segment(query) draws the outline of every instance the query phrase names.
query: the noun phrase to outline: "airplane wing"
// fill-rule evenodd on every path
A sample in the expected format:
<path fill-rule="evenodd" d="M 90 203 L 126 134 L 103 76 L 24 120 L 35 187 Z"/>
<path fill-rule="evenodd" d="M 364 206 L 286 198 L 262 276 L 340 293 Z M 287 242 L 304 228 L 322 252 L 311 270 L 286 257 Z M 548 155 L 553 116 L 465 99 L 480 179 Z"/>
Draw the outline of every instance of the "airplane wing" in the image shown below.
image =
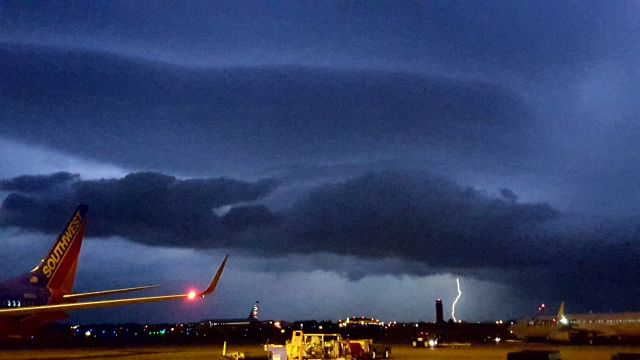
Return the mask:
<path fill-rule="evenodd" d="M 194 300 L 197 297 L 204 297 L 214 292 L 219 281 L 227 261 L 228 256 L 226 255 L 207 288 L 203 291 L 198 293 L 194 291 L 184 294 L 167 295 L 111 300 L 57 304 L 7 309 L 0 309 L 0 317 L 17 316 L 25 316 L 44 313 L 55 312 L 64 312 L 76 310 L 115 307 L 125 305 L 154 302 L 184 299 Z"/>
<path fill-rule="evenodd" d="M 123 293 L 142 290 L 158 287 L 158 285 L 152 285 L 148 286 L 143 286 L 121 289 L 107 290 L 101 291 L 82 293 L 76 293 L 63 295 L 63 299 L 76 300 L 94 297 L 104 296 Z"/>

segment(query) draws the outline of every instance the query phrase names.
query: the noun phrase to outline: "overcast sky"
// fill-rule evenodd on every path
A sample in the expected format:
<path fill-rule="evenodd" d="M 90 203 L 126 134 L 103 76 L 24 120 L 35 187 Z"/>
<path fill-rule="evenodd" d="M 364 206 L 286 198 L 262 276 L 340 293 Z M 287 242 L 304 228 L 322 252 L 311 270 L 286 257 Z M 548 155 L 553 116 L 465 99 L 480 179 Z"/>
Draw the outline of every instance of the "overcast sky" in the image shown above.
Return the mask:
<path fill-rule="evenodd" d="M 434 320 L 434 299 L 442 298 L 449 307 L 456 294 L 455 277 L 460 277 L 464 294 L 455 314 L 465 320 L 492 320 L 532 315 L 540 301 L 555 305 L 564 300 L 568 311 L 616 311 L 640 309 L 639 241 L 640 229 L 640 121 L 640 1 L 578 1 L 396 2 L 316 1 L 50 2 L 0 2 L 0 230 L 4 244 L 0 265 L 1 274 L 16 275 L 31 268 L 42 256 L 78 201 L 90 205 L 89 224 L 75 288 L 81 291 L 158 282 L 173 291 L 204 283 L 226 252 L 232 255 L 218 294 L 195 310 L 175 303 L 74 314 L 74 321 L 172 321 L 245 316 L 254 300 L 261 300 L 263 317 L 288 319 L 336 319 L 355 314 L 391 320 Z"/>

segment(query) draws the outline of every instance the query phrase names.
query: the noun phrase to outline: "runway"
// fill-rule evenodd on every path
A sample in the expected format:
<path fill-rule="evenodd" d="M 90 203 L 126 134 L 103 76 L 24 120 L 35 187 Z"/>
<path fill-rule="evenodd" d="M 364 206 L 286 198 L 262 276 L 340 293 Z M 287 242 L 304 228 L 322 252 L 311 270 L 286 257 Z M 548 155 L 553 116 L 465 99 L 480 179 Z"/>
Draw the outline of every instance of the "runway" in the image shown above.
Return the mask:
<path fill-rule="evenodd" d="M 503 344 L 499 345 L 467 346 L 455 348 L 424 349 L 401 345 L 392 346 L 392 359 L 405 360 L 417 360 L 421 359 L 438 360 L 474 359 L 483 360 L 505 360 L 508 352 L 526 349 L 559 350 L 562 360 L 610 360 L 612 355 L 619 352 L 632 353 L 640 353 L 640 346 L 633 347 L 627 346 L 561 346 L 541 344 Z M 177 346 L 165 347 L 108 348 L 56 349 L 0 350 L 0 359 L 22 360 L 27 359 L 49 360 L 56 359 L 87 359 L 96 360 L 105 359 L 118 360 L 122 359 L 133 360 L 188 359 L 192 360 L 221 358 L 222 346 Z M 231 346 L 227 350 L 231 352 L 244 352 L 247 359 L 267 359 L 266 355 L 261 346 L 256 345 L 248 346 Z"/>

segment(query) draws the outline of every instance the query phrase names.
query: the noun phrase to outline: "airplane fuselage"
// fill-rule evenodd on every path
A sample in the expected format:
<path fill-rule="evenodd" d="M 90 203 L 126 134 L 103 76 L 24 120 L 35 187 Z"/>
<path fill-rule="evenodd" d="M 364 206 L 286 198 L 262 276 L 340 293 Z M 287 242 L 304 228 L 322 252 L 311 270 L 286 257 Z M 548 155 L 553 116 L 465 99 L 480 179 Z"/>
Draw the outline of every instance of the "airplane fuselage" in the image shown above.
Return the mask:
<path fill-rule="evenodd" d="M 27 307 L 48 305 L 52 303 L 53 298 L 51 292 L 46 288 L 28 285 L 24 286 L 8 285 L 0 285 L 0 309 L 17 309 Z M 0 322 L 0 334 L 7 334 L 18 335 L 30 332 L 41 325 L 54 320 L 63 319 L 67 316 L 61 313 L 9 317 L 3 318 Z"/>
<path fill-rule="evenodd" d="M 640 338 L 640 312 L 625 312 L 621 313 L 599 313 L 577 314 L 566 314 L 567 324 L 559 324 L 556 317 L 541 317 L 517 321 L 518 322 L 509 328 L 517 337 L 525 340 L 542 339 L 567 342 L 572 341 L 579 341 L 599 338 L 616 339 L 620 340 L 630 338 Z"/>
<path fill-rule="evenodd" d="M 8 287 L 0 286 L 0 308 L 17 308 L 21 307 L 45 305 L 49 304 L 52 298 L 50 291 L 48 289 L 34 286 L 16 287 Z"/>

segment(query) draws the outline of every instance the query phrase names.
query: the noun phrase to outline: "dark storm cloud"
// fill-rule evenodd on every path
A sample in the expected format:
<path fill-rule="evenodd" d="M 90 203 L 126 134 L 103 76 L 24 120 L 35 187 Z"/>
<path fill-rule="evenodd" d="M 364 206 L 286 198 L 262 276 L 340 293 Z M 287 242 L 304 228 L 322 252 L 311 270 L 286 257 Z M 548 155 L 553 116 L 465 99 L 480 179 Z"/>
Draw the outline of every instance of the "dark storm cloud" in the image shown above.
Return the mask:
<path fill-rule="evenodd" d="M 545 204 L 520 204 L 493 198 L 470 187 L 462 187 L 448 180 L 420 173 L 388 171 L 379 173 L 368 173 L 343 183 L 321 187 L 302 199 L 291 211 L 289 233 L 301 246 L 300 251 L 319 250 L 347 255 L 352 254 L 368 257 L 397 257 L 424 263 L 433 267 L 491 267 L 510 266 L 519 261 L 530 262 L 523 257 L 522 245 L 527 244 L 529 234 L 542 224 L 559 217 L 560 213 Z"/>
<path fill-rule="evenodd" d="M 49 175 L 38 175 L 34 176 L 30 175 L 21 176 L 8 180 L 0 180 L 0 190 L 5 191 L 30 192 L 35 192 L 46 191 L 53 187 L 67 184 L 70 182 L 79 180 L 79 175 L 65 172 L 60 172 Z"/>
<path fill-rule="evenodd" d="M 502 188 L 501 190 L 500 188 L 500 195 L 505 199 L 510 201 L 515 202 L 517 201 L 518 197 L 512 190 L 506 188 Z"/>
<path fill-rule="evenodd" d="M 638 123 L 640 38 L 639 5 L 633 1 L 591 1 L 587 4 L 574 1 L 407 2 L 281 1 L 268 3 L 196 1 L 182 4 L 159 1 L 139 3 L 122 2 L 90 3 L 71 8 L 64 2 L 3 4 L 0 25 L 4 41 L 42 44 L 47 49 L 16 54 L 2 53 L 1 60 L 26 64 L 89 79 L 103 68 L 109 76 L 99 80 L 108 86 L 94 97 L 68 99 L 73 90 L 93 92 L 90 80 L 71 81 L 74 89 L 63 88 L 43 103 L 4 99 L 0 106 L 3 123 L 20 123 L 19 129 L 6 125 L 12 139 L 51 146 L 136 169 L 187 173 L 196 176 L 225 173 L 235 176 L 275 165 L 390 159 L 409 159 L 417 154 L 474 176 L 476 181 L 456 179 L 479 186 L 490 175 L 519 178 L 509 185 L 524 199 L 540 199 L 565 210 L 624 214 L 640 211 L 640 199 L 633 188 L 640 179 L 640 163 L 635 153 L 635 140 L 640 134 Z M 487 82 L 502 95 L 527 105 L 522 112 L 500 106 L 492 115 L 471 105 L 475 101 L 496 109 L 489 94 L 471 102 L 461 89 L 442 89 L 461 101 L 442 110 L 456 119 L 430 112 L 432 107 L 407 107 L 401 102 L 387 104 L 375 97 L 362 97 L 360 102 L 316 101 L 320 110 L 291 105 L 307 94 L 298 82 L 316 84 L 318 79 L 290 79 L 298 75 L 275 75 L 287 94 L 269 86 L 261 89 L 287 101 L 255 102 L 241 94 L 223 102 L 187 91 L 186 97 L 211 103 L 211 111 L 165 89 L 189 83 L 181 80 L 183 72 L 154 61 L 182 64 L 269 70 L 289 64 L 347 69 L 387 69 L 440 76 L 484 89 Z M 485 127 L 460 130 L 458 117 L 478 118 L 478 112 L 496 120 Z M 15 81 L 32 101 L 70 79 L 42 87 Z M 131 58 L 84 54 L 69 49 L 78 47 L 134 55 L 156 63 L 152 65 Z M 408 132 L 373 125 L 373 132 L 364 121 L 352 123 L 353 114 L 397 124 Z M 131 86 L 132 82 L 109 81 L 119 73 L 136 80 L 151 67 L 161 75 L 141 78 L 148 87 Z M 415 132 L 413 112 L 429 117 L 424 127 Z M 342 92 L 328 86 L 312 97 L 323 100 L 323 93 L 350 94 L 346 85 Z M 149 98 L 168 105 L 135 108 L 138 102 Z M 84 135 L 71 141 L 56 142 L 67 131 Z M 49 114 L 56 126 L 33 127 Z M 321 123 L 336 129 L 330 137 L 324 136 Z M 70 61 L 49 47 L 64 47 Z M 311 119 L 312 126 L 299 123 L 292 125 L 296 118 Z M 102 142 L 108 143 L 108 154 L 93 145 Z M 504 124 L 512 115 L 525 124 Z M 107 70 L 115 63 L 122 65 L 114 74 Z M 376 92 L 388 82 L 386 78 L 371 90 Z M 194 127 L 193 118 L 201 119 L 204 125 Z M 353 72 L 349 70 L 335 75 L 341 78 Z M 444 143 L 441 152 L 428 151 Z M 177 76 L 163 81 L 167 72 Z M 108 135 L 96 141 L 100 132 Z M 470 84 L 465 79 L 481 79 Z M 177 102 L 167 101 L 166 93 Z"/>
<path fill-rule="evenodd" d="M 278 183 L 272 180 L 264 180 L 252 183 L 226 179 L 197 179 L 179 180 L 172 176 L 154 173 L 134 173 L 120 179 L 82 181 L 76 177 L 64 183 L 65 187 L 47 188 L 22 187 L 20 191 L 9 194 L 2 204 L 2 222 L 4 226 L 14 226 L 51 232 L 59 230 L 74 205 L 80 202 L 89 204 L 91 209 L 91 224 L 87 233 L 102 236 L 115 235 L 126 236 L 140 242 L 167 245 L 201 247 L 221 245 L 224 241 L 225 227 L 213 210 L 219 207 L 259 199 L 273 190 Z M 251 225 L 252 214 L 261 216 L 255 220 L 259 223 L 265 222 L 265 212 L 245 207 L 233 213 L 230 224 L 234 230 Z M 48 179 L 44 177 L 23 177 L 3 182 L 10 185 L 18 181 L 23 183 L 51 181 L 64 176 L 55 173 Z M 12 188 L 3 186 L 4 191 Z M 246 211 L 251 215 L 243 216 Z"/>
<path fill-rule="evenodd" d="M 167 58 L 184 63 L 209 63 L 217 61 L 236 63 L 276 62 L 349 63 L 394 63 L 420 65 L 434 63 L 515 70 L 530 73 L 556 66 L 573 66 L 612 57 L 637 54 L 640 30 L 637 20 L 638 4 L 632 1 L 591 1 L 587 4 L 574 1 L 488 1 L 480 2 L 458 1 L 435 2 L 355 1 L 326 1 L 322 2 L 290 0 L 265 3 L 230 1 L 191 1 L 187 3 L 156 1 L 138 3 L 120 2 L 76 4 L 73 8 L 63 1 L 27 3 L 19 2 L 3 4 L 0 26 L 10 38 L 116 49 Z"/>
<path fill-rule="evenodd" d="M 267 67 L 188 69 L 100 52 L 4 44 L 0 46 L 0 71 L 3 75 L 0 91 L 0 130 L 7 136 L 122 165 L 202 174 L 241 169 L 255 171 L 275 164 L 310 163 L 353 158 L 419 156 L 435 151 L 462 158 L 481 159 L 494 158 L 504 166 L 517 162 L 528 154 L 527 141 L 535 130 L 531 125 L 528 108 L 509 91 L 487 83 L 457 81 L 412 73 L 361 70 L 341 70 L 304 67 Z"/>
<path fill-rule="evenodd" d="M 560 213 L 545 204 L 522 204 L 491 197 L 470 187 L 462 187 L 448 180 L 422 173 L 406 171 L 370 172 L 340 183 L 319 186 L 301 197 L 292 207 L 275 213 L 263 205 L 245 205 L 241 203 L 263 198 L 275 187 L 273 179 L 250 183 L 224 179 L 201 179 L 179 180 L 171 176 L 153 173 L 135 173 L 119 179 L 85 181 L 75 178 L 55 188 L 29 188 L 9 194 L 2 204 L 3 224 L 50 231 L 57 230 L 75 203 L 84 202 L 92 206 L 90 234 L 105 236 L 112 235 L 128 236 L 135 241 L 164 245 L 191 247 L 228 247 L 253 250 L 270 254 L 297 254 L 320 253 L 358 256 L 368 258 L 397 258 L 424 264 L 432 268 L 471 268 L 540 265 L 542 259 L 528 254 L 545 243 L 535 237 L 542 225 L 560 217 Z M 213 210 L 231 205 L 231 209 L 221 218 Z M 4 182 L 27 181 L 28 176 Z M 53 174 L 51 179 L 60 178 L 61 174 Z M 32 177 L 40 181 L 47 180 L 43 177 Z"/>
<path fill-rule="evenodd" d="M 236 231 L 242 231 L 253 226 L 276 225 L 280 219 L 274 214 L 264 205 L 258 205 L 256 206 L 237 206 L 232 208 L 221 220 L 222 224 L 229 229 Z"/>
<path fill-rule="evenodd" d="M 0 190 L 10 192 L 2 205 L 2 225 L 57 232 L 76 202 L 88 203 L 91 208 L 89 234 L 103 236 L 125 236 L 139 242 L 173 246 L 247 249 L 269 254 L 298 254 L 323 253 L 376 259 L 395 258 L 426 266 L 430 269 L 461 268 L 516 268 L 543 266 L 559 259 L 559 253 L 570 251 L 572 262 L 581 252 L 571 247 L 576 243 L 589 248 L 605 242 L 632 243 L 639 232 L 634 222 L 605 224 L 600 227 L 579 225 L 577 229 L 569 229 L 567 216 L 543 203 L 518 203 L 512 191 L 503 188 L 506 199 L 496 198 L 470 187 L 463 187 L 449 180 L 422 172 L 390 171 L 368 172 L 342 182 L 318 186 L 306 192 L 291 207 L 274 212 L 264 205 L 249 205 L 245 203 L 262 199 L 276 187 L 276 180 L 264 180 L 254 183 L 225 179 L 195 179 L 179 180 L 171 176 L 154 173 L 133 173 L 121 179 L 85 180 L 67 173 L 58 173 L 47 176 L 24 176 L 2 181 Z M 557 252 L 549 254 L 549 246 L 557 247 Z M 228 206 L 226 213 L 216 210 Z"/>
<path fill-rule="evenodd" d="M 508 184 L 524 199 L 540 199 L 564 210 L 626 214 L 640 211 L 640 196 L 630 195 L 640 178 L 634 140 L 640 133 L 637 123 L 640 49 L 639 6 L 633 1 L 576 3 L 572 1 L 410 2 L 318 2 L 280 1 L 268 5 L 249 2 L 191 2 L 179 5 L 160 1 L 140 4 L 124 2 L 88 4 L 70 9 L 64 2 L 5 4 L 0 20 L 6 41 L 45 44 L 36 51 L 2 52 L 1 60 L 69 75 L 45 86 L 11 79 L 0 84 L 13 84 L 29 99 L 16 103 L 10 96 L 0 102 L 0 116 L 11 139 L 46 145 L 129 168 L 205 176 L 222 173 L 239 177 L 273 165 L 314 164 L 423 157 L 473 175 L 476 179 L 454 178 L 480 187 L 491 174 L 519 179 Z M 440 90 L 458 100 L 434 111 L 431 102 L 442 103 L 441 96 L 418 97 L 424 106 L 407 106 L 402 101 L 384 102 L 390 95 L 343 97 L 353 91 L 346 80 L 332 87 L 315 78 L 298 76 L 316 66 L 340 79 L 354 74 L 352 70 L 337 72 L 331 69 L 390 69 L 434 80 L 483 89 L 483 96 L 469 98 L 463 89 L 445 86 Z M 246 66 L 246 77 L 262 84 L 252 88 L 234 72 L 226 72 L 238 88 L 247 88 L 247 99 L 241 90 L 221 99 L 207 81 L 224 82 L 212 75 L 197 84 L 211 98 L 190 90 L 183 70 L 157 62 L 218 66 L 217 70 Z M 390 82 L 389 91 L 401 99 L 406 84 L 382 76 L 371 91 L 378 92 Z M 95 77 L 105 87 L 102 92 L 91 91 L 95 73 L 105 70 L 105 78 Z M 276 71 L 268 82 L 251 71 Z M 515 106 L 493 105 L 496 98 L 515 100 Z M 460 118 L 480 119 L 481 127 L 469 127 Z M 82 135 L 71 141 L 57 141 L 68 132 Z M 296 72 L 281 64 L 312 65 Z M 309 92 L 300 84 L 322 84 L 316 92 Z M 51 118 L 56 125 L 42 127 L 42 118 Z M 318 108 L 303 104 L 308 93 Z M 254 97 L 249 89 L 262 88 L 263 96 Z M 140 58 L 103 54 L 107 50 Z M 62 46 L 67 58 L 50 47 Z M 11 74 L 17 67 L 7 66 L 3 74 Z M 109 153 L 95 146 L 107 142 Z M 280 87 L 262 86 L 270 82 L 280 82 Z M 70 49 L 79 47 L 97 50 L 86 52 Z M 118 74 L 126 74 L 132 81 L 122 81 Z M 208 71 L 191 72 L 196 79 Z M 326 92 L 340 99 L 324 98 Z M 76 96 L 84 91 L 95 96 Z"/>
<path fill-rule="evenodd" d="M 640 248 L 638 226 L 640 219 L 633 219 L 635 225 L 611 224 L 602 228 L 592 229 L 588 232 L 584 231 L 579 235 L 575 234 L 556 235 L 543 247 L 532 249 L 530 256 L 545 259 L 545 265 L 529 267 L 505 280 L 523 295 L 533 299 L 555 299 L 555 301 L 566 301 L 572 304 L 572 312 L 603 311 L 626 311 L 640 307 L 640 290 L 637 285 L 640 281 L 640 274 L 637 270 L 640 265 Z M 630 232 L 636 234 L 629 237 Z"/>

